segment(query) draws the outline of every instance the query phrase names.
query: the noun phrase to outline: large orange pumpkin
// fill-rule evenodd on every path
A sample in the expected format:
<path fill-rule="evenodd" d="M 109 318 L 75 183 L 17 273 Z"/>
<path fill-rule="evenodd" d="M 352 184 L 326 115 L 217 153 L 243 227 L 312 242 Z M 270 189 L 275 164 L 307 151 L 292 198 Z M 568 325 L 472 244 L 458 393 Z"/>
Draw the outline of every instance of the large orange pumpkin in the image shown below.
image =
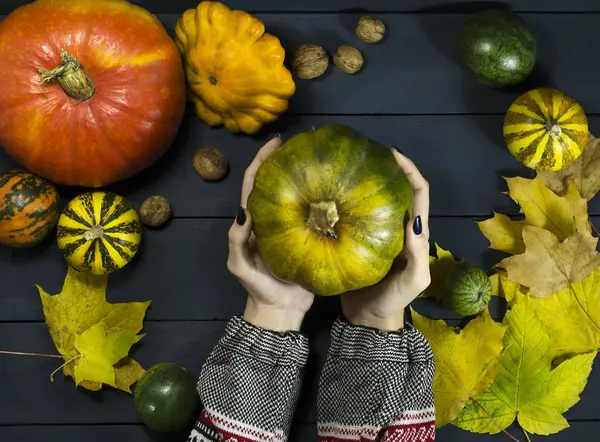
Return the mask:
<path fill-rule="evenodd" d="M 173 140 L 183 115 L 185 104 L 185 81 L 180 55 L 175 45 L 158 19 L 142 8 L 123 0 L 39 0 L 14 10 L 0 25 L 0 71 L 3 77 L 0 92 L 0 143 L 10 155 L 32 172 L 58 183 L 98 187 L 131 176 L 149 165 L 167 150 Z"/>

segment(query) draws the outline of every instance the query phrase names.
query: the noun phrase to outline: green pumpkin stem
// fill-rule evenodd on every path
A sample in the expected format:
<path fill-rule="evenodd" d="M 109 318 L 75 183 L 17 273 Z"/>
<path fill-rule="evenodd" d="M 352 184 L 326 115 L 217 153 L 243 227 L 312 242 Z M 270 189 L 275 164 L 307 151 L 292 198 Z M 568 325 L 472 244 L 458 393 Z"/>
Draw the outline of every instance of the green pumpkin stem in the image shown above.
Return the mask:
<path fill-rule="evenodd" d="M 556 120 L 551 119 L 546 123 L 545 128 L 551 137 L 557 139 L 555 138 L 560 138 L 561 134 L 562 134 L 562 130 L 560 126 Z"/>
<path fill-rule="evenodd" d="M 332 239 L 337 239 L 337 235 L 335 232 L 334 227 L 339 220 L 339 216 L 336 203 L 332 201 L 322 201 L 324 202 L 311 203 L 309 212 L 308 225 L 316 231 Z"/>
<path fill-rule="evenodd" d="M 48 83 L 54 80 L 58 82 L 66 94 L 78 102 L 82 102 L 88 100 L 94 95 L 95 91 L 94 85 L 87 75 L 83 71 L 80 61 L 76 58 L 72 57 L 63 49 L 60 49 L 61 61 L 56 68 L 50 71 L 39 69 L 40 74 L 40 84 L 44 83 Z"/>
<path fill-rule="evenodd" d="M 102 225 L 95 225 L 83 234 L 84 239 L 88 240 L 86 241 L 91 241 L 100 238 L 102 238 L 104 234 L 104 229 Z"/>

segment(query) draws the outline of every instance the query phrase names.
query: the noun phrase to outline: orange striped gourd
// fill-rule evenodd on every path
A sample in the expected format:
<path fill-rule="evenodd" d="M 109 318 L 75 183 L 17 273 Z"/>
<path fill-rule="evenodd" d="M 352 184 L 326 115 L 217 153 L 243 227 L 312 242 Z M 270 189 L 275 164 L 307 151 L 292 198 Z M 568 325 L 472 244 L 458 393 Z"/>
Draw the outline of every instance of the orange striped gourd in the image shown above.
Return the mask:
<path fill-rule="evenodd" d="M 59 196 L 56 189 L 52 183 L 23 170 L 12 170 L 0 175 L 0 244 L 15 247 L 29 247 L 38 244 L 52 231 L 58 219 L 60 212 Z"/>
<path fill-rule="evenodd" d="M 588 139 L 588 125 L 587 118 L 581 106 L 573 98 L 558 90 L 547 88 L 538 88 L 530 91 L 522 95 L 513 102 L 505 116 L 504 125 L 504 136 L 507 146 L 515 158 L 527 167 L 540 171 L 556 171 L 568 166 L 581 155 Z"/>

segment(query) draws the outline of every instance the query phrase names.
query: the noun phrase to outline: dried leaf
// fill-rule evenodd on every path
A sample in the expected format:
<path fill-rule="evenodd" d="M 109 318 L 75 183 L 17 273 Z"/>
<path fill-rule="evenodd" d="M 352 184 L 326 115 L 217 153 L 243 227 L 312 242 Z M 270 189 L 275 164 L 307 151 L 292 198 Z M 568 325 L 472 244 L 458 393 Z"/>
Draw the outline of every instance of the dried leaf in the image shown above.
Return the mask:
<path fill-rule="evenodd" d="M 428 297 L 440 299 L 443 295 L 445 281 L 448 275 L 452 272 L 455 267 L 463 261 L 457 261 L 449 250 L 444 250 L 435 242 L 436 253 L 437 257 L 430 256 L 429 259 L 430 263 L 431 283 L 427 289 L 421 294 L 421 297 Z"/>
<path fill-rule="evenodd" d="M 488 389 L 476 397 L 476 401 L 466 406 L 454 422 L 456 426 L 471 431 L 481 433 L 497 433 L 506 428 L 516 419 L 521 427 L 529 433 L 546 435 L 555 433 L 570 426 L 562 414 L 580 400 L 579 395 L 585 386 L 592 367 L 596 352 L 579 355 L 565 361 L 552 370 L 552 364 L 554 357 L 551 340 L 531 305 L 530 301 L 515 305 L 511 311 L 507 312 L 504 322 L 508 328 L 504 338 L 504 352 L 500 359 L 500 367 L 495 381 Z"/>
<path fill-rule="evenodd" d="M 504 332 L 504 327 L 491 318 L 487 309 L 468 323 L 458 334 L 442 320 L 433 320 L 422 316 L 412 310 L 413 325 L 428 339 L 433 351 L 436 367 L 436 371 L 433 383 L 436 417 L 436 424 L 438 428 L 451 422 L 456 418 L 470 398 L 474 397 L 491 385 L 498 371 L 498 358 L 503 348 L 502 339 Z"/>
<path fill-rule="evenodd" d="M 525 252 L 525 246 L 522 237 L 522 230 L 525 225 L 525 221 L 515 221 L 502 214 L 494 213 L 494 217 L 490 219 L 481 222 L 477 222 L 478 227 L 483 234 L 490 242 L 490 248 L 503 251 L 512 254 L 519 254 Z"/>
<path fill-rule="evenodd" d="M 493 218 L 477 223 L 481 231 L 490 243 L 490 248 L 503 251 L 512 254 L 522 254 L 525 250 L 522 235 L 523 228 L 527 225 L 545 229 L 553 233 L 562 241 L 572 234 L 579 232 L 591 232 L 591 227 L 588 220 L 587 203 L 579 194 L 574 185 L 570 186 L 565 196 L 560 197 L 545 186 L 542 180 L 539 176 L 532 180 L 519 177 L 511 178 L 505 178 L 509 188 L 509 196 L 520 205 L 525 217 L 523 221 L 513 220 L 505 215 L 495 213 Z"/>
<path fill-rule="evenodd" d="M 145 372 L 144 368 L 136 361 L 130 357 L 126 357 L 120 361 L 115 366 L 115 385 L 117 389 L 130 393 L 131 393 L 131 386 L 139 380 L 141 379 Z"/>
<path fill-rule="evenodd" d="M 597 268 L 584 279 L 547 298 L 531 298 L 530 305 L 542 323 L 552 342 L 556 357 L 560 358 L 600 350 L 600 268 Z M 501 275 L 497 278 L 500 291 L 499 295 L 505 297 L 510 307 L 523 302 L 529 297 L 527 292 L 518 284 L 508 281 L 506 277 Z"/>
<path fill-rule="evenodd" d="M 560 197 L 546 187 L 540 176 L 532 180 L 519 177 L 511 178 L 505 178 L 509 188 L 509 196 L 520 205 L 521 209 L 525 215 L 525 224 L 545 229 L 554 234 L 561 242 L 573 233 L 590 231 L 587 210 L 587 204 L 574 187 L 569 191 L 565 197 Z"/>
<path fill-rule="evenodd" d="M 600 141 L 591 134 L 589 134 L 589 139 L 582 155 L 573 163 L 567 167 L 558 171 L 552 172 L 541 172 L 540 175 L 549 188 L 559 195 L 564 195 L 568 191 L 569 183 L 574 183 L 582 197 L 588 201 L 592 199 L 600 189 L 600 149 L 598 149 Z"/>
<path fill-rule="evenodd" d="M 587 232 L 577 233 L 569 237 L 561 243 L 555 235 L 548 231 L 537 227 L 525 226 L 523 230 L 523 237 L 526 248 L 525 253 L 504 259 L 497 265 L 507 271 L 509 280 L 523 285 L 529 288 L 532 296 L 542 298 L 557 292 L 584 278 L 600 264 L 600 257 L 596 251 L 597 239 Z"/>
<path fill-rule="evenodd" d="M 76 349 L 75 338 L 95 326 L 101 325 L 106 335 L 122 332 L 126 332 L 136 335 L 141 331 L 145 314 L 150 302 L 119 304 L 111 304 L 106 301 L 107 276 L 97 276 L 89 273 L 79 272 L 69 267 L 61 293 L 51 296 L 38 286 L 44 313 L 50 334 L 58 350 L 64 357 L 65 361 L 73 360 L 66 364 L 63 370 L 65 376 L 75 377 L 75 368 L 80 352 Z M 114 386 L 128 392 L 130 385 L 141 377 L 139 364 L 128 364 L 116 369 Z M 95 391 L 101 388 L 102 384 L 93 380 L 85 379 L 80 379 L 79 385 L 89 390 Z M 135 377 L 133 382 L 126 384 Z"/>

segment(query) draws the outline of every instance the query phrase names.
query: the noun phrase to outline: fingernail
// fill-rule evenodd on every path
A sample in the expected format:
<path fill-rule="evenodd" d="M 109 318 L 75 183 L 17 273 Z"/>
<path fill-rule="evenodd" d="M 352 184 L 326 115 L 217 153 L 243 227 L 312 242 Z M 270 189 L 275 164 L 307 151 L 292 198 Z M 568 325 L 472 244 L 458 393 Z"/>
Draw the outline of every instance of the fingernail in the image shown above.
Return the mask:
<path fill-rule="evenodd" d="M 417 217 L 414 222 L 413 226 L 413 230 L 416 235 L 421 235 L 422 233 L 422 221 L 420 216 L 417 216 Z"/>
<path fill-rule="evenodd" d="M 275 133 L 271 138 L 271 139 L 280 138 L 280 139 L 282 138 L 280 133 Z"/>
<path fill-rule="evenodd" d="M 246 214 L 244 209 L 240 206 L 236 217 L 236 223 L 239 225 L 244 225 L 246 221 Z"/>
<path fill-rule="evenodd" d="M 402 154 L 402 151 L 396 146 L 392 144 L 391 147 L 392 148 L 396 150 L 398 152 Z"/>

